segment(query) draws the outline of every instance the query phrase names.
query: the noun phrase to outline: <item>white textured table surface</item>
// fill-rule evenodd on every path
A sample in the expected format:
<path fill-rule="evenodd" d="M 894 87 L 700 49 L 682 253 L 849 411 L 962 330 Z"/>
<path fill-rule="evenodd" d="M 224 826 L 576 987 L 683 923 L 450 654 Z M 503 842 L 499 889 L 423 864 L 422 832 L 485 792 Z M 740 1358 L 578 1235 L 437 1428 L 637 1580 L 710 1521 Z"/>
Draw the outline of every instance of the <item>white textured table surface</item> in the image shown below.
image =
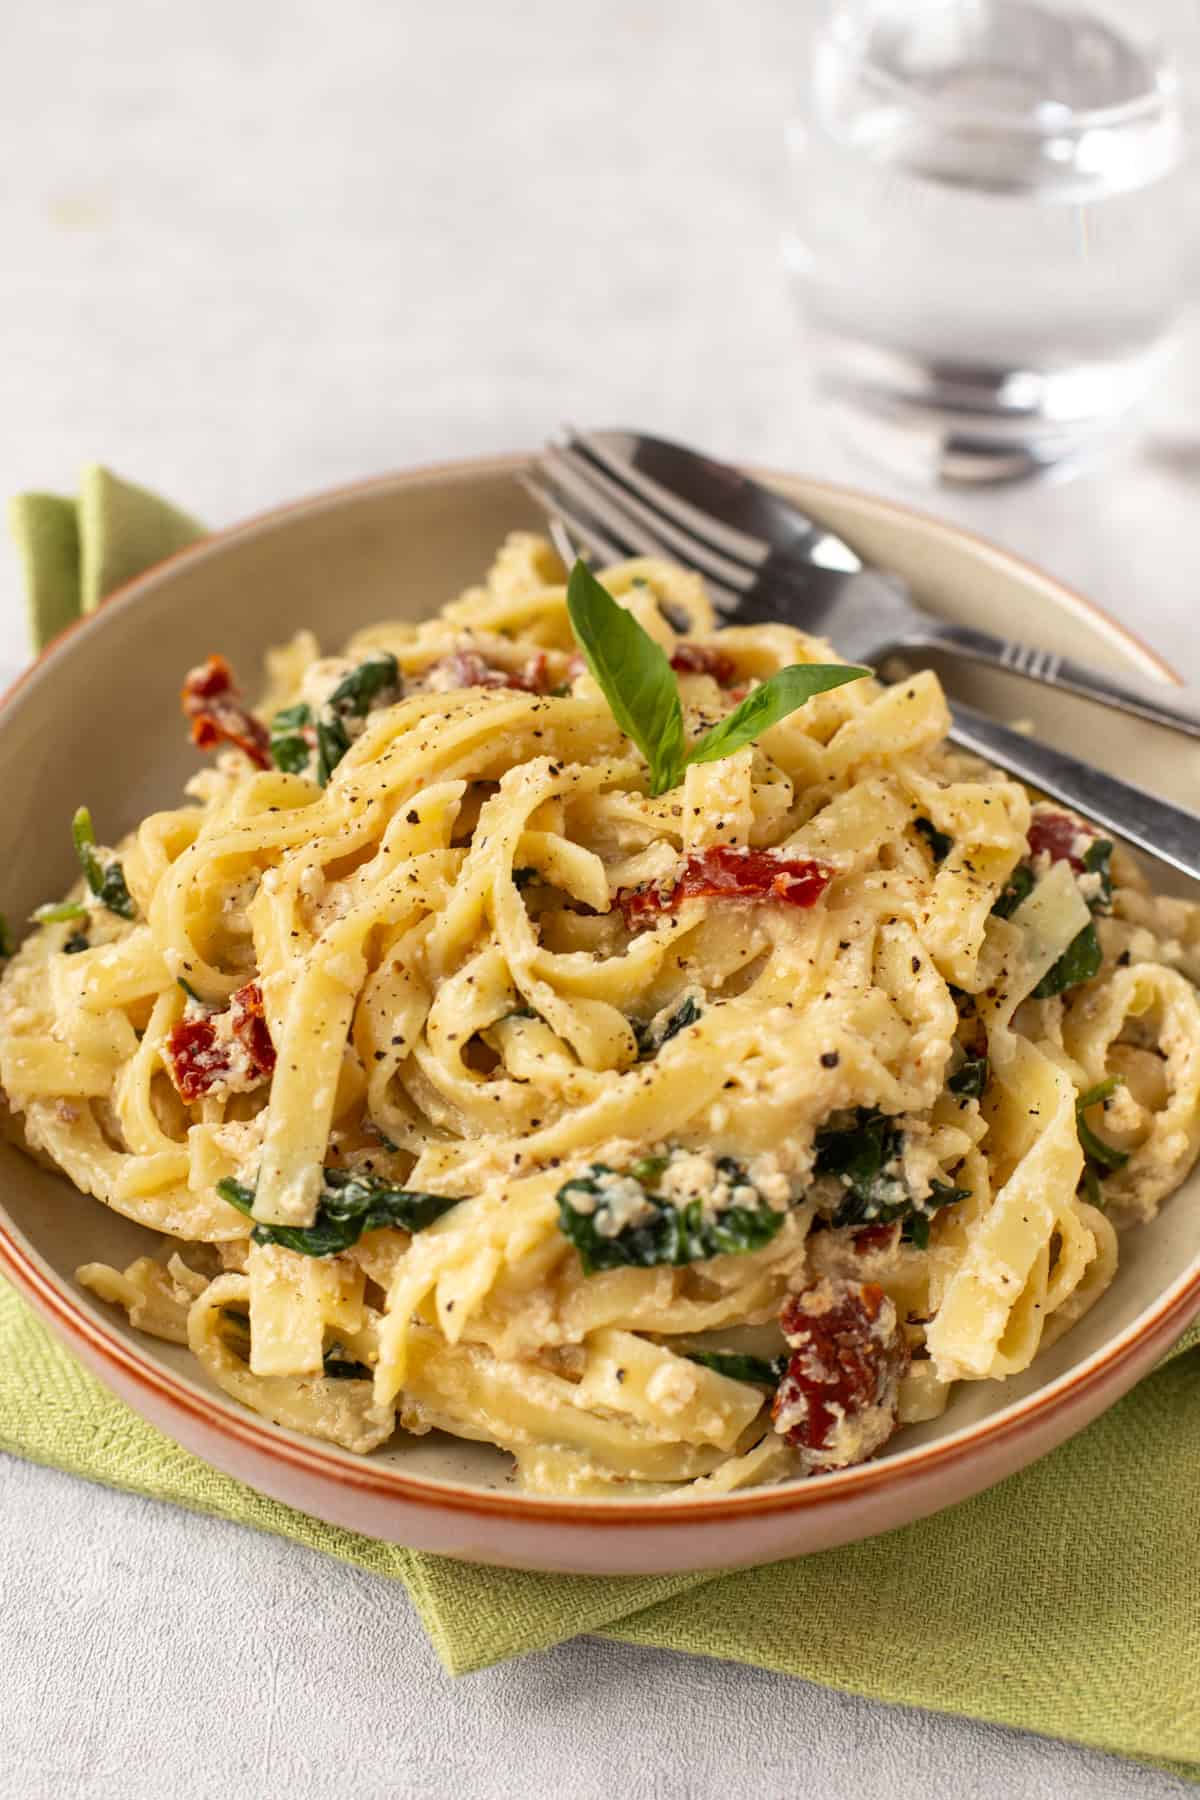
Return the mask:
<path fill-rule="evenodd" d="M 807 396 L 804 349 L 775 253 L 786 193 L 778 136 L 796 77 L 796 8 L 777 0 L 576 0 L 489 7 L 484 0 L 256 0 L 186 9 L 133 0 L 108 8 L 49 1 L 5 15 L 0 81 L 5 256 L 0 263 L 0 487 L 71 487 L 82 460 L 103 460 L 219 523 L 304 491 L 407 463 L 534 444 L 560 419 L 645 424 L 724 452 L 894 490 L 832 442 Z M 0 1793 L 26 1797 L 267 1795 L 644 1797 L 819 1796 L 825 1800 L 1158 1796 L 1191 1791 L 1166 1775 L 1026 1736 L 863 1702 L 750 1670 L 585 1641 L 453 1684 L 443 1677 L 400 1589 L 287 1544 L 0 1460 Z M 1186 353 L 1160 399 L 1149 438 L 1118 466 L 1074 485 L 930 501 L 1087 590 L 1200 680 L 1195 521 L 1200 479 L 1200 353 Z M 0 571 L 0 663 L 23 655 L 15 568 Z"/>

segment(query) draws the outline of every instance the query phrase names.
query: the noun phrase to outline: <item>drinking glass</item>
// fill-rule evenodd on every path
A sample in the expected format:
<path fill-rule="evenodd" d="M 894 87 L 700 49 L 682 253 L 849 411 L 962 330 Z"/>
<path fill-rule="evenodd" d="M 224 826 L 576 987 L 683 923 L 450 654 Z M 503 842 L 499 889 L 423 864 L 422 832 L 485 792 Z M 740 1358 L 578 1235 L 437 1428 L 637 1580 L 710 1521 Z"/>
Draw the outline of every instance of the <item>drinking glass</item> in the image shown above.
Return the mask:
<path fill-rule="evenodd" d="M 866 446 L 912 473 L 952 482 L 990 481 L 1071 465 L 1110 440 L 1162 367 L 1193 280 L 1200 227 L 1200 195 L 1193 95 L 1200 37 L 1195 0 L 842 0 L 826 7 L 813 32 L 803 111 L 788 129 L 794 192 L 786 258 L 817 339 L 819 385 Z"/>

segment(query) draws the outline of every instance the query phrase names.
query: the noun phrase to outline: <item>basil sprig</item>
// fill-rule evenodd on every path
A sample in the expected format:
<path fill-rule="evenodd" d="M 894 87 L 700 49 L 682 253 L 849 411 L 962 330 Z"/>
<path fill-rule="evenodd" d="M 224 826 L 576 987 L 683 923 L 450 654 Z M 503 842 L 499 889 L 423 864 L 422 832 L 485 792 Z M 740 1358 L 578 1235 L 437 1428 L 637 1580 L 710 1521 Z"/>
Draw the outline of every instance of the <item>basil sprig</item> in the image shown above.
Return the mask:
<path fill-rule="evenodd" d="M 323 1186 L 314 1221 L 310 1227 L 277 1226 L 256 1222 L 250 1236 L 258 1244 L 273 1244 L 312 1257 L 332 1256 L 355 1245 L 365 1231 L 391 1226 L 414 1232 L 424 1229 L 457 1204 L 460 1198 L 399 1189 L 380 1177 L 349 1170 L 324 1168 Z M 254 1190 L 228 1177 L 216 1183 L 219 1196 L 248 1217 L 253 1217 Z"/>
<path fill-rule="evenodd" d="M 686 746 L 678 685 L 667 655 L 626 609 L 622 609 L 582 561 L 577 560 L 568 579 L 567 604 L 572 629 L 591 673 L 602 690 L 619 727 L 639 747 L 649 767 L 651 796 L 657 796 L 679 785 L 688 766 L 730 756 L 818 694 L 870 674 L 866 668 L 846 665 L 792 665 L 776 672 L 754 689 L 741 704 L 690 747 Z"/>
<path fill-rule="evenodd" d="M 108 910 L 126 919 L 135 918 L 135 907 L 127 886 L 122 866 L 118 859 L 103 864 L 97 855 L 95 834 L 89 809 L 82 805 L 75 813 L 72 824 L 73 841 L 88 888 Z"/>

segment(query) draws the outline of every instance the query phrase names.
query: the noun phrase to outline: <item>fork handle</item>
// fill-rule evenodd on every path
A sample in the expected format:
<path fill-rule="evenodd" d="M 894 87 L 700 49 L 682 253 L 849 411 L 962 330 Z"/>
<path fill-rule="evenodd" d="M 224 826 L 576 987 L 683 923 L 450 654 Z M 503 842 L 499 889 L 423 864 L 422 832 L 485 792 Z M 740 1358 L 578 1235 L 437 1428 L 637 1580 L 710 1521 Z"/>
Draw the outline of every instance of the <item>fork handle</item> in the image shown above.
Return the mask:
<path fill-rule="evenodd" d="M 943 649 L 975 661 L 1015 673 L 1124 711 L 1195 737 L 1200 737 L 1200 693 L 1130 676 L 1118 676 L 1048 651 L 1039 650 L 968 627 L 934 620 L 908 631 L 893 649 Z"/>
<path fill-rule="evenodd" d="M 1200 816 L 1158 798 L 1071 755 L 1027 737 L 966 706 L 953 705 L 951 740 L 1076 810 L 1138 848 L 1193 879 L 1200 879 Z"/>

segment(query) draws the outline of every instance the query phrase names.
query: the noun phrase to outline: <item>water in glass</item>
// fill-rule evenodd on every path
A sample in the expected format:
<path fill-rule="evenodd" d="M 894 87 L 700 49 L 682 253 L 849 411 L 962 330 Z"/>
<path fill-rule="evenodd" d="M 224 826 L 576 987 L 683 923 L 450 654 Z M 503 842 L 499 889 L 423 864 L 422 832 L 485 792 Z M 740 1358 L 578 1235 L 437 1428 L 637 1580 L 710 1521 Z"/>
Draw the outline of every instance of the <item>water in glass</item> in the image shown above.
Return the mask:
<path fill-rule="evenodd" d="M 790 129 L 795 189 L 788 258 L 808 314 L 820 333 L 824 384 L 874 449 L 948 480 L 988 480 L 1019 475 L 1078 455 L 1103 437 L 1140 397 L 1159 362 L 1184 298 L 1200 206 L 1173 54 L 1131 29 L 1154 5 L 1101 15 L 1049 0 L 877 0 L 877 4 L 834 6 L 815 42 L 806 115 Z"/>

